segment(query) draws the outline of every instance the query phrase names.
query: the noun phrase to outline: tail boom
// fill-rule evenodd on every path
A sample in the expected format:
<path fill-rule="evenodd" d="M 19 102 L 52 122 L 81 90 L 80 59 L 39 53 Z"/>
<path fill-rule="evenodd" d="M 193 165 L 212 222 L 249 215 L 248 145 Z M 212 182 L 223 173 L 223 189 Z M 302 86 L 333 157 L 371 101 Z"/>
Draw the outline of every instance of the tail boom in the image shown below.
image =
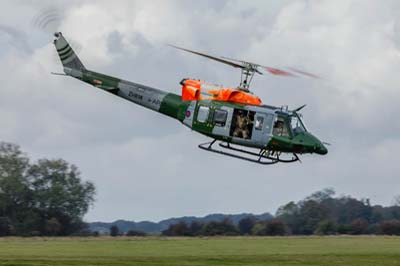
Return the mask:
<path fill-rule="evenodd" d="M 180 96 L 175 94 L 169 93 L 165 91 L 153 88 L 140 84 L 124 80 L 86 69 L 66 40 L 61 33 L 56 33 L 54 42 L 66 75 L 71 76 L 105 91 L 130 101 L 147 108 L 164 114 L 183 121 L 185 107 L 189 103 L 182 101 Z"/>

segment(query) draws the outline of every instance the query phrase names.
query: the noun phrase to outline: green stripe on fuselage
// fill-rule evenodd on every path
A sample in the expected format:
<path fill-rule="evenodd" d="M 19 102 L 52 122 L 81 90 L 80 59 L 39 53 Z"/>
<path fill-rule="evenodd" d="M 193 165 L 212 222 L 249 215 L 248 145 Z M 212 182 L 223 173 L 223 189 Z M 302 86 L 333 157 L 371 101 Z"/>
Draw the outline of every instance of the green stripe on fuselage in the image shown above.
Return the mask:
<path fill-rule="evenodd" d="M 121 80 L 117 78 L 99 73 L 91 71 L 84 71 L 83 74 L 82 81 L 88 83 L 97 87 L 108 91 L 109 90 L 118 89 L 118 85 Z M 101 84 L 98 84 L 94 82 L 96 80 L 101 82 Z"/>
<path fill-rule="evenodd" d="M 187 109 L 190 104 L 190 101 L 182 101 L 181 96 L 172 93 L 168 93 L 163 99 L 160 107 L 159 112 L 181 121 L 181 122 L 184 120 L 186 112 Z"/>

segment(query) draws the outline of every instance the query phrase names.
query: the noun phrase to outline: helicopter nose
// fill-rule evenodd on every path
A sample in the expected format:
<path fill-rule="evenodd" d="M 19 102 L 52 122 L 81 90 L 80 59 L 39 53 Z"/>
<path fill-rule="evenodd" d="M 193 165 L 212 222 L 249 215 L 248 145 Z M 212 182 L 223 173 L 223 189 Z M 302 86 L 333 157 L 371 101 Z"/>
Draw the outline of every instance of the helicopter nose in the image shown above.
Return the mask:
<path fill-rule="evenodd" d="M 315 153 L 322 155 L 326 155 L 328 153 L 328 149 L 321 143 L 319 144 L 315 147 Z"/>
<path fill-rule="evenodd" d="M 300 153 L 316 153 L 322 155 L 326 155 L 328 152 L 328 150 L 324 144 L 315 136 L 308 132 L 304 132 L 302 133 L 297 135 L 293 141 L 294 147 L 297 147 Z"/>

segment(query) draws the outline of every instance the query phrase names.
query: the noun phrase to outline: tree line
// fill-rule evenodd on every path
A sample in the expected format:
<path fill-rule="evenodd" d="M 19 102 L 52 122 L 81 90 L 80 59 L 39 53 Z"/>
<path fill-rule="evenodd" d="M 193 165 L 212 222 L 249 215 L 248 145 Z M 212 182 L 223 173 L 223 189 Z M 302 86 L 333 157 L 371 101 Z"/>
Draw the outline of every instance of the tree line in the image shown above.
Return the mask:
<path fill-rule="evenodd" d="M 287 234 L 286 226 L 282 221 L 275 219 L 264 221 L 258 221 L 253 216 L 249 216 L 244 218 L 236 225 L 228 218 L 221 221 L 213 221 L 205 223 L 195 222 L 187 223 L 183 221 L 169 226 L 169 228 L 163 231 L 161 235 L 168 236 L 227 236 L 250 235 L 261 235 L 282 236 Z"/>
<path fill-rule="evenodd" d="M 54 236 L 79 235 L 98 235 L 89 231 L 82 218 L 94 202 L 95 188 L 91 182 L 82 181 L 81 175 L 77 167 L 61 159 L 41 159 L 34 162 L 15 144 L 0 142 L 0 236 L 16 235 L 21 236 Z M 334 189 L 323 189 L 297 202 L 290 202 L 280 207 L 273 218 L 268 220 L 260 220 L 253 216 L 247 216 L 235 224 L 228 218 L 221 220 L 204 222 L 194 221 L 190 223 L 182 221 L 171 225 L 160 234 L 167 236 L 189 236 L 248 235 L 265 236 L 293 235 L 376 234 L 400 235 L 400 195 L 395 201 L 393 206 L 385 207 L 378 205 L 371 205 L 369 199 L 357 199 L 350 196 L 342 196 L 336 197 Z M 146 236 L 145 232 L 131 230 L 124 235 L 133 236 Z M 111 236 L 123 235 L 115 225 L 110 231 Z"/>
<path fill-rule="evenodd" d="M 274 218 L 269 220 L 258 220 L 253 216 L 249 216 L 242 219 L 236 225 L 228 219 L 217 222 L 200 223 L 195 221 L 191 223 L 180 222 L 169 226 L 168 230 L 163 230 L 162 235 L 169 236 L 207 236 L 226 235 L 230 236 L 237 235 L 272 236 L 297 235 L 324 235 L 347 234 L 357 235 L 364 234 L 373 234 L 400 235 L 400 198 L 399 196 L 393 206 L 385 207 L 379 205 L 371 206 L 370 201 L 366 199 L 359 200 L 349 196 L 334 197 L 335 193 L 333 189 L 326 189 L 314 193 L 297 203 L 290 202 L 282 206 L 278 209 Z"/>
<path fill-rule="evenodd" d="M 94 202 L 95 188 L 91 182 L 83 182 L 77 167 L 61 159 L 41 159 L 36 162 L 31 162 L 27 155 L 21 151 L 20 146 L 10 143 L 0 142 L 0 236 L 16 235 L 21 236 L 61 236 L 85 233 L 86 225 L 83 221 L 83 215 L 87 212 L 90 205 Z"/>

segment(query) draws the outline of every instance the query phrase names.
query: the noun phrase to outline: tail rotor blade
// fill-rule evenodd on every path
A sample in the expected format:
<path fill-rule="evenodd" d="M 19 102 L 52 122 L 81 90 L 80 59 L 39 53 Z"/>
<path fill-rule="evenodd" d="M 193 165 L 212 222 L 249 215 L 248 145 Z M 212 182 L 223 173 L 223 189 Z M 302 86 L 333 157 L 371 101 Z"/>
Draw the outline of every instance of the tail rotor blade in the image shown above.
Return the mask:
<path fill-rule="evenodd" d="M 65 12 L 59 8 L 55 7 L 50 7 L 41 10 L 35 15 L 31 21 L 32 26 L 38 30 L 49 36 L 50 36 L 55 32 L 60 32 L 61 30 L 60 28 L 64 19 L 66 18 Z M 82 49 L 83 49 L 82 45 L 78 42 L 70 39 L 69 44 L 76 54 L 79 54 Z M 53 54 L 54 60 L 58 61 L 59 55 L 56 53 Z"/>

